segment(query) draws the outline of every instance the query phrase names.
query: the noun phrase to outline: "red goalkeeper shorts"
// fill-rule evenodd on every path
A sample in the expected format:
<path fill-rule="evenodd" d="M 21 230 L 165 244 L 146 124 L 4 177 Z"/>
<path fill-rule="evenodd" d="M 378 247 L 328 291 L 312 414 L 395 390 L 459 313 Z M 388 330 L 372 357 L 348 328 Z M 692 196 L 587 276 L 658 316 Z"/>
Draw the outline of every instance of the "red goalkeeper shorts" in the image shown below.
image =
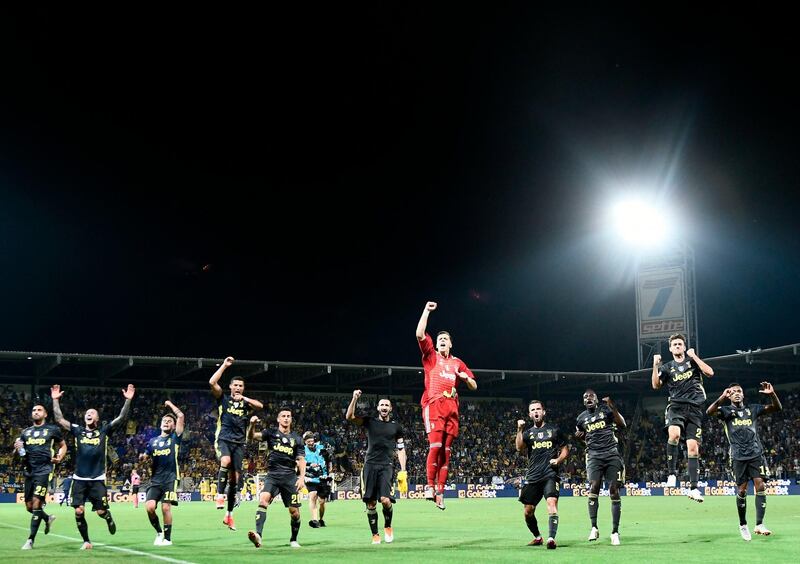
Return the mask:
<path fill-rule="evenodd" d="M 423 417 L 426 433 L 430 433 L 434 431 L 441 431 L 456 438 L 459 432 L 459 406 L 457 400 L 453 398 L 439 398 L 423 407 Z"/>

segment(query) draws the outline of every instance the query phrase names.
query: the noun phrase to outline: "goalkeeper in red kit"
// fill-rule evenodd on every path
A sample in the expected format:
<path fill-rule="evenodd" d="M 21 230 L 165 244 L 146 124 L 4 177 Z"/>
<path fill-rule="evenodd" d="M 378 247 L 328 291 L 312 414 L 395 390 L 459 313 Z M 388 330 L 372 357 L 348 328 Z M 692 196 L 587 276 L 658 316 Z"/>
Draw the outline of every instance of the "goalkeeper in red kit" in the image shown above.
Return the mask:
<path fill-rule="evenodd" d="M 429 450 L 426 467 L 427 471 L 426 499 L 434 501 L 439 509 L 444 510 L 444 488 L 446 483 L 452 443 L 459 433 L 459 408 L 457 388 L 459 382 L 464 381 L 470 390 L 477 390 L 477 384 L 473 374 L 462 360 L 450 354 L 452 343 L 450 334 L 446 331 L 441 331 L 437 334 L 435 348 L 432 337 L 426 332 L 428 317 L 437 307 L 436 302 L 428 302 L 423 311 L 416 330 L 416 335 L 422 354 L 422 361 L 425 374 L 425 389 L 421 401 L 424 422 L 429 444 Z"/>

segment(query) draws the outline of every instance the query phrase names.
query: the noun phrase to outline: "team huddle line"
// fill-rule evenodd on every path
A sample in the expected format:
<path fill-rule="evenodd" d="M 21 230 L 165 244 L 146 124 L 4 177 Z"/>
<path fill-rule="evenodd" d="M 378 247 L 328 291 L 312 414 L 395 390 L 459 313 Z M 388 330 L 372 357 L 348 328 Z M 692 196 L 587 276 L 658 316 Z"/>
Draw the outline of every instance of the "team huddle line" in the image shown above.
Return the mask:
<path fill-rule="evenodd" d="M 260 549 L 269 506 L 278 495 L 290 514 L 290 546 L 299 548 L 300 491 L 308 489 L 311 512 L 310 528 L 324 527 L 325 502 L 330 494 L 331 457 L 312 431 L 301 436 L 292 430 L 293 408 L 284 405 L 277 410 L 275 425 L 264 425 L 254 412 L 264 408 L 263 403 L 245 395 L 245 380 L 239 376 L 231 377 L 227 394 L 218 383 L 235 358 L 228 356 L 208 381 L 217 405 L 217 423 L 214 446 L 219 463 L 216 508 L 226 510 L 222 524 L 236 531 L 233 514 L 243 481 L 242 465 L 247 441 L 267 443 L 267 475 L 259 494 L 254 529 L 247 532 L 251 544 Z M 669 399 L 666 411 L 668 487 L 676 487 L 679 443 L 684 438 L 688 453 L 689 499 L 701 503 L 705 500 L 697 486 L 703 415 L 716 416 L 722 422 L 730 445 L 731 464 L 738 489 L 736 499 L 740 536 L 746 541 L 752 540 L 746 519 L 747 484 L 752 480 L 757 500 L 755 534 L 771 535 L 763 523 L 766 507 L 765 479 L 769 474 L 755 421 L 759 416 L 783 409 L 771 383 L 762 382 L 760 392 L 770 399 L 767 405 L 745 404 L 742 385 L 731 383 L 707 409 L 703 377 L 713 377 L 714 371 L 689 347 L 684 336 L 676 333 L 668 339 L 672 361 L 661 363 L 661 355 L 653 355 L 652 388 L 668 387 Z M 42 522 L 47 535 L 56 516 L 45 513 L 46 491 L 56 465 L 65 458 L 68 438 L 75 446 L 75 466 L 68 495 L 85 550 L 92 548 L 84 509 L 88 501 L 113 536 L 117 528 L 109 507 L 106 483 L 106 451 L 111 435 L 129 415 L 136 388 L 131 383 L 122 391 L 125 402 L 117 418 L 102 426 L 97 409 L 87 409 L 82 426 L 65 419 L 59 403 L 65 392 L 57 384 L 50 388 L 55 425 L 47 422 L 48 410 L 42 402 L 32 406 L 32 425 L 22 431 L 13 446 L 25 465 L 24 501 L 30 517 L 30 535 L 21 549 L 31 550 Z M 442 512 L 452 446 L 459 433 L 458 387 L 463 383 L 471 392 L 477 389 L 476 377 L 463 361 L 451 354 L 453 343 L 449 331 L 439 331 L 435 342 L 427 330 L 429 315 L 438 308 L 435 302 L 426 303 L 415 331 L 425 373 L 421 412 L 429 445 L 426 466 L 425 498 Z M 544 401 L 534 398 L 528 405 L 530 424 L 518 419 L 514 446 L 529 459 L 519 494 L 527 527 L 534 536 L 528 545 L 557 548 L 559 481 L 558 467 L 568 455 L 567 434 L 547 421 Z M 403 426 L 392 419 L 392 404 L 388 398 L 379 399 L 376 415 L 356 415 L 361 390 L 354 390 L 344 418 L 365 429 L 367 448 L 360 488 L 374 545 L 381 543 L 376 506 L 380 503 L 384 521 L 383 542 L 394 542 L 392 521 L 395 498 L 394 458 L 401 466 L 395 480 L 401 493 L 408 490 Z M 584 411 L 577 416 L 574 437 L 585 442 L 587 478 L 589 482 L 588 509 L 591 526 L 588 541 L 600 539 L 597 517 L 600 488 L 604 480 L 609 486 L 612 521 L 610 543 L 620 545 L 621 487 L 626 477 L 618 434 L 627 424 L 610 396 L 600 400 L 593 389 L 583 392 Z M 179 456 L 185 423 L 182 409 L 166 399 L 159 435 L 150 440 L 139 460 L 152 466 L 145 504 L 148 518 L 156 533 L 154 546 L 172 545 L 173 506 L 178 506 Z M 545 542 L 534 511 L 543 498 L 548 510 L 548 534 Z M 138 493 L 140 478 L 134 471 L 131 482 L 134 495 Z M 163 527 L 156 511 L 160 503 Z"/>

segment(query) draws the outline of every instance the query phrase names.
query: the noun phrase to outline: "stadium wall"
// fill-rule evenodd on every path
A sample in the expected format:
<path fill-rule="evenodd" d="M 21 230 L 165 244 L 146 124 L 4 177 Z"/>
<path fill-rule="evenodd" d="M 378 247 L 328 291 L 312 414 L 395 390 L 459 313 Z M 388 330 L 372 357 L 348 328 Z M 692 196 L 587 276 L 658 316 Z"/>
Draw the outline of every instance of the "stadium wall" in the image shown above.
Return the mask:
<path fill-rule="evenodd" d="M 520 491 L 513 485 L 450 484 L 446 487 L 445 498 L 482 499 L 517 497 Z M 666 488 L 662 482 L 630 482 L 625 484 L 620 493 L 624 496 L 685 496 L 688 492 L 688 487 Z M 717 480 L 710 480 L 697 483 L 704 496 L 732 496 L 736 494 L 736 486 L 733 481 Z M 789 480 L 768 480 L 766 490 L 767 495 L 800 495 L 800 485 Z M 561 484 L 560 495 L 564 497 L 584 497 L 588 495 L 588 486 L 584 484 Z M 213 496 L 209 495 L 204 496 L 197 492 L 181 492 L 179 496 L 179 502 L 213 501 Z M 334 491 L 335 500 L 361 500 L 360 492 L 354 488 Z M 410 486 L 408 494 L 398 494 L 399 499 L 424 499 L 424 485 Z M 130 494 L 121 492 L 108 492 L 111 503 L 130 503 L 132 499 Z M 0 495 L 0 503 L 24 503 L 23 493 L 13 494 L 5 493 Z M 59 492 L 48 496 L 47 503 L 60 503 L 64 495 Z M 601 488 L 600 496 L 608 496 L 610 491 Z M 748 484 L 749 495 L 753 495 L 753 486 Z M 140 492 L 140 501 L 144 502 L 145 492 Z"/>

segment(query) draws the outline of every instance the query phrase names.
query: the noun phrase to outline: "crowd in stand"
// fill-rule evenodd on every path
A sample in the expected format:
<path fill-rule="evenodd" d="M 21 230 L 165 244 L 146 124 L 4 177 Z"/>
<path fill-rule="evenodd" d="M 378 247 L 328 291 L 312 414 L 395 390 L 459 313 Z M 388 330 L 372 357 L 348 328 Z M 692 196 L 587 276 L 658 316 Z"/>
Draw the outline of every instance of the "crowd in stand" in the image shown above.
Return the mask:
<path fill-rule="evenodd" d="M 160 417 L 166 412 L 163 401 L 170 399 L 186 413 L 186 429 L 180 458 L 182 474 L 198 485 L 203 477 L 215 478 L 218 468 L 213 445 L 217 421 L 216 403 L 208 391 L 172 392 L 161 390 L 137 390 L 129 419 L 111 435 L 107 483 L 119 486 L 128 478 L 148 440 L 159 432 Z M 460 435 L 453 447 L 450 475 L 453 482 L 498 483 L 512 481 L 524 472 L 526 457 L 515 452 L 514 439 L 517 419 L 527 419 L 527 404 L 520 401 L 465 401 L 461 403 Z M 346 422 L 344 416 L 350 395 L 311 396 L 299 394 L 253 394 L 265 403 L 264 411 L 256 414 L 261 418 L 261 426 L 274 426 L 278 407 L 289 404 L 294 408 L 294 430 L 300 434 L 308 430 L 318 432 L 322 442 L 331 446 L 334 453 L 334 472 L 340 478 L 358 474 L 364 460 L 366 438 L 361 428 Z M 665 477 L 665 438 L 662 415 L 644 412 L 634 422 L 635 401 L 617 401 L 619 409 L 632 427 L 620 435 L 621 451 L 628 454 L 627 480 L 632 481 L 662 481 Z M 769 465 L 776 475 L 798 477 L 800 450 L 795 436 L 800 424 L 797 391 L 782 395 L 784 411 L 761 419 L 760 427 Z M 21 467 L 11 447 L 20 430 L 30 425 L 31 396 L 9 387 L 0 392 L 0 443 L 7 446 L 0 451 L 0 491 L 20 491 L 23 480 Z M 577 483 L 585 482 L 584 443 L 572 439 L 576 417 L 584 409 L 578 395 L 574 401 L 545 401 L 548 421 L 559 426 L 568 435 L 570 455 L 561 467 L 562 480 Z M 406 429 L 407 467 L 412 482 L 424 482 L 427 447 L 419 403 L 394 399 L 394 416 Z M 64 418 L 82 425 L 84 411 L 89 408 L 97 409 L 103 422 L 111 421 L 119 414 L 123 401 L 120 389 L 68 389 L 61 402 Z M 707 478 L 728 478 L 727 441 L 719 422 L 707 418 L 703 427 L 703 445 L 701 449 L 701 476 Z M 248 446 L 244 467 L 247 474 L 265 473 L 266 457 L 256 443 Z M 363 395 L 358 406 L 360 414 L 374 414 L 378 397 Z M 69 456 L 56 470 L 64 477 L 71 472 L 72 462 Z M 49 388 L 37 391 L 49 409 Z M 146 480 L 147 468 L 138 468 L 144 475 Z"/>

